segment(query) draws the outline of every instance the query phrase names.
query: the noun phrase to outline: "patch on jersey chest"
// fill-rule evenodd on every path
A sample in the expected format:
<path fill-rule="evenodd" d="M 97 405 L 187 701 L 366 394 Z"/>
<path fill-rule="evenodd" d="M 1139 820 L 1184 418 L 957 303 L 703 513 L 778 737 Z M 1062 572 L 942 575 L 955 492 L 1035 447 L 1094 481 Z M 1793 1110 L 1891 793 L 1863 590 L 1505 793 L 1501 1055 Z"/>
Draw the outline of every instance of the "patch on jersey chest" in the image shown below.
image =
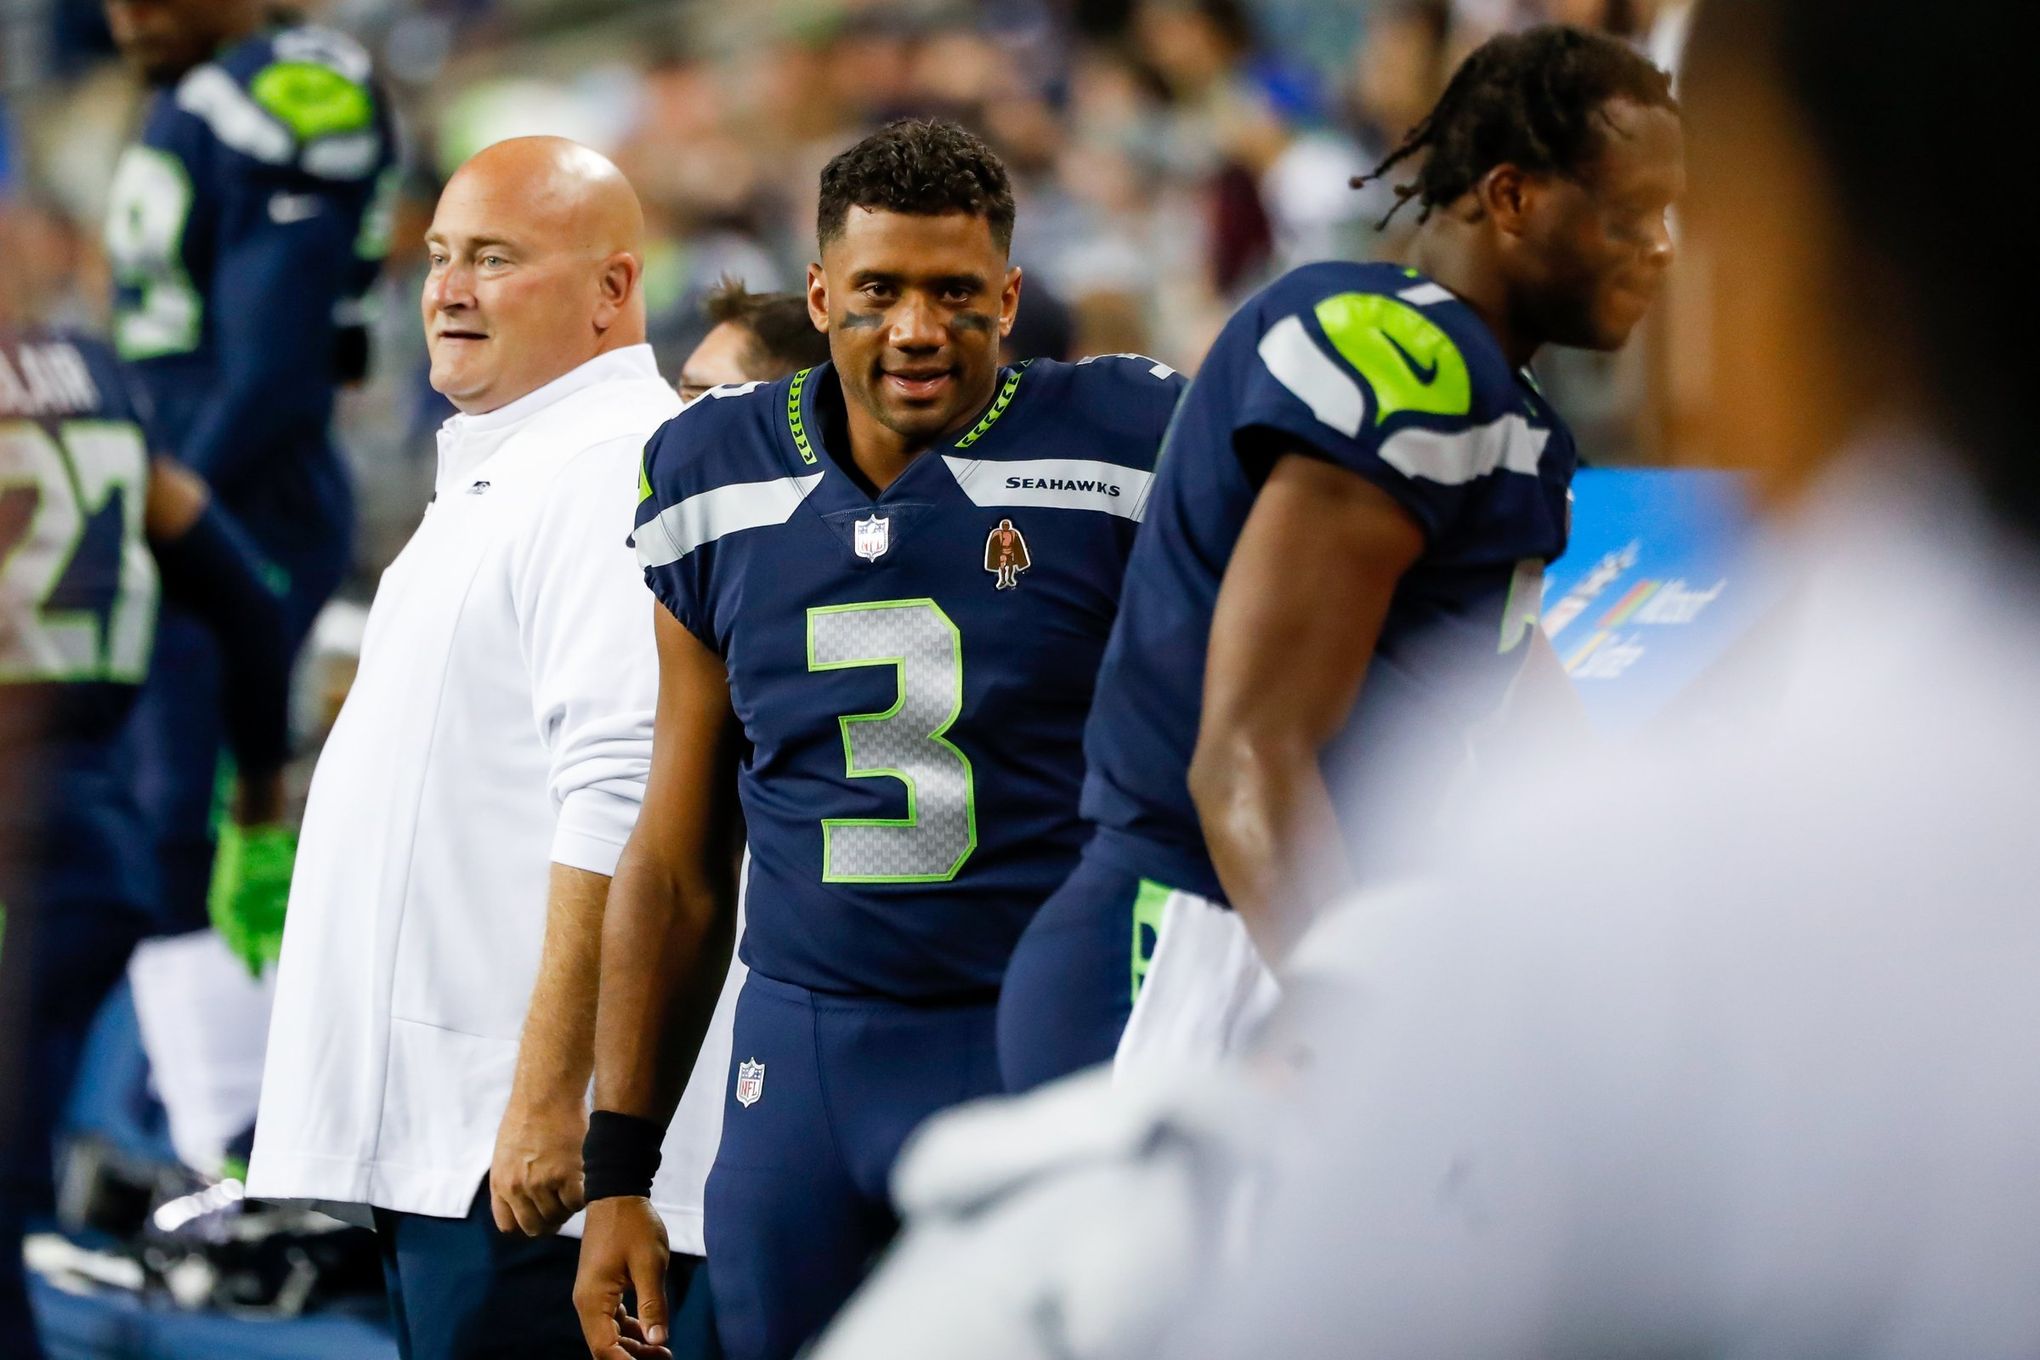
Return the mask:
<path fill-rule="evenodd" d="M 890 517 L 874 514 L 868 518 L 854 521 L 853 530 L 853 551 L 858 557 L 868 561 L 875 561 L 890 549 Z"/>
<path fill-rule="evenodd" d="M 735 1087 L 735 1096 L 740 1106 L 747 1108 L 753 1105 L 761 1098 L 766 1066 L 754 1060 L 746 1060 L 739 1064 Z"/>
<path fill-rule="evenodd" d="M 989 532 L 985 545 L 983 566 L 986 571 L 994 574 L 996 579 L 995 589 L 1004 590 L 1017 588 L 1019 575 L 1031 567 L 1031 558 L 1026 540 L 1010 519 L 1003 519 Z"/>

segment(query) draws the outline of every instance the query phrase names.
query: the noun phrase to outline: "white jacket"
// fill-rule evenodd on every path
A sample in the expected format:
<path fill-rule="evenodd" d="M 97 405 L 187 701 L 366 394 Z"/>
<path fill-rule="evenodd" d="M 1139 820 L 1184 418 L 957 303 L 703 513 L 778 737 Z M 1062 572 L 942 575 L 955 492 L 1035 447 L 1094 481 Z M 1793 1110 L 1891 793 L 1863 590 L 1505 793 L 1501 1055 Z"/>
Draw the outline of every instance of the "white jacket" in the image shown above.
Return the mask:
<path fill-rule="evenodd" d="M 499 411 L 451 418 L 441 430 L 435 496 L 412 539 L 382 576 L 367 624 L 358 676 L 314 773 L 292 888 L 248 1188 L 255 1196 L 318 1200 L 449 1217 L 465 1216 L 489 1168 L 541 952 L 551 862 L 611 875 L 639 810 L 649 765 L 656 686 L 651 599 L 627 543 L 643 443 L 680 405 L 644 345 L 602 355 Z M 731 987 L 669 1135 L 655 1197 L 677 1251 L 701 1253 L 701 1189 L 719 1137 Z"/>

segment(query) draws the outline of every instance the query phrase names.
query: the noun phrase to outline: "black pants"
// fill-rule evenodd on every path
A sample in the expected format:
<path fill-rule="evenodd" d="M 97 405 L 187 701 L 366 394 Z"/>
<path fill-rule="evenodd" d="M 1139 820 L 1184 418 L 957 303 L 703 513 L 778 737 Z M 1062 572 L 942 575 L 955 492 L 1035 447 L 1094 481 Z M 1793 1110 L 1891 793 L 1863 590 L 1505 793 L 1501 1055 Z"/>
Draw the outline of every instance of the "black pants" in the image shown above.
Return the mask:
<path fill-rule="evenodd" d="M 580 1243 L 576 1238 L 555 1236 L 533 1239 L 495 1229 L 485 1183 L 464 1220 L 374 1209 L 392 1319 L 402 1360 L 578 1360 L 587 1354 L 572 1299 Z M 676 1360 L 710 1360 L 717 1355 L 704 1271 L 695 1285 L 700 1258 L 675 1253 L 668 1273 L 669 1345 Z"/>

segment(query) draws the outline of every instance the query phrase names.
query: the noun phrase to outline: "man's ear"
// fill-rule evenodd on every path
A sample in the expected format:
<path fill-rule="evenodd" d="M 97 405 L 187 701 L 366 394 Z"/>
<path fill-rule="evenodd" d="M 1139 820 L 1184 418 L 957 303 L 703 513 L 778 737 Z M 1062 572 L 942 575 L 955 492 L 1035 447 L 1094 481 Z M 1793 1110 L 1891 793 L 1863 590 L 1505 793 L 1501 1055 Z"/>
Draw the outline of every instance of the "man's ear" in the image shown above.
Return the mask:
<path fill-rule="evenodd" d="M 1001 292 L 999 333 L 1002 339 L 1009 337 L 1016 320 L 1022 285 L 1022 271 L 1017 265 L 1009 269 Z"/>
<path fill-rule="evenodd" d="M 621 317 L 627 314 L 639 298 L 642 264 L 638 257 L 628 252 L 615 252 L 604 261 L 598 280 L 598 303 L 595 318 L 595 327 L 598 333 L 606 332 Z"/>
<path fill-rule="evenodd" d="M 806 300 L 811 321 L 817 330 L 825 334 L 830 331 L 827 283 L 823 267 L 819 262 L 811 262 L 807 268 Z"/>
<path fill-rule="evenodd" d="M 1529 216 L 1543 187 L 1518 166 L 1506 163 L 1495 167 L 1483 176 L 1475 191 L 1482 210 L 1505 235 L 1520 236 L 1525 233 Z"/>

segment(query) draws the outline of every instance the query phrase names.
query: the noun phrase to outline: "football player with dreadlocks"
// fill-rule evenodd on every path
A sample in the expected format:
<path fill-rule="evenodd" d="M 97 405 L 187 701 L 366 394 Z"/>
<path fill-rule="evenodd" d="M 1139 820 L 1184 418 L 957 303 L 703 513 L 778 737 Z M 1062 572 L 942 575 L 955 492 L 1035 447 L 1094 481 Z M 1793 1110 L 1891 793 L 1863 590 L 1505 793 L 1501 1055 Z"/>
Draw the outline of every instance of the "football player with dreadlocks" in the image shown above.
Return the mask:
<path fill-rule="evenodd" d="M 1527 367 L 1546 344 L 1616 350 L 1649 308 L 1674 254 L 1666 214 L 1684 186 L 1682 123 L 1665 74 L 1615 39 L 1556 25 L 1494 38 L 1467 57 L 1433 110 L 1376 173 L 1416 160 L 1415 180 L 1397 191 L 1421 213 L 1408 264 L 1315 263 L 1296 269 L 1247 302 L 1225 327 L 1179 410 L 1151 497 L 1087 728 L 1083 811 L 1094 830 L 1080 867 L 1034 919 L 1006 974 L 999 1017 L 1000 1063 L 1011 1089 L 1116 1058 L 1122 1068 L 1158 1053 L 1205 1058 L 1226 1051 L 1267 1007 L 1286 951 L 1321 902 L 1405 867 L 1417 823 L 1440 815 L 1478 726 L 1493 717 L 1535 647 L 1542 568 L 1565 548 L 1575 443 Z"/>

